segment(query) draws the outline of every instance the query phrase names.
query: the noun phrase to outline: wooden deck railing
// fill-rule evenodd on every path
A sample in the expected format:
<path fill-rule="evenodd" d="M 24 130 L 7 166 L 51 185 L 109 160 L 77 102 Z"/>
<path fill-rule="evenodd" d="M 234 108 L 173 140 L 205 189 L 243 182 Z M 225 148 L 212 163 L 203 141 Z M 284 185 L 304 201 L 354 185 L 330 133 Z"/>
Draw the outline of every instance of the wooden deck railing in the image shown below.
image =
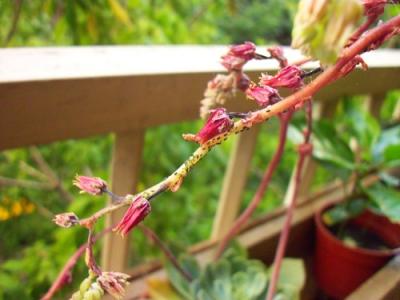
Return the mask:
<path fill-rule="evenodd" d="M 218 72 L 223 71 L 218 62 L 219 57 L 227 48 L 220 46 L 130 46 L 126 47 L 89 47 L 4 49 L 0 50 L 0 150 L 54 142 L 74 138 L 81 138 L 113 132 L 116 136 L 112 160 L 111 189 L 118 194 L 134 193 L 137 183 L 146 128 L 163 124 L 198 119 L 199 103 L 207 82 Z M 371 111 L 377 112 L 388 90 L 400 88 L 400 51 L 390 50 L 381 50 L 364 56 L 370 67 L 367 72 L 357 70 L 346 78 L 329 86 L 316 96 L 320 117 L 329 117 L 339 98 L 345 95 L 369 94 L 371 99 L 366 103 Z M 238 214 L 241 198 L 259 129 L 254 128 L 237 139 L 228 165 L 211 236 L 215 240 L 225 233 Z M 101 264 L 108 270 L 122 271 L 127 268 L 128 239 L 122 240 L 118 235 L 109 235 L 105 240 Z M 246 69 L 251 77 L 256 78 L 260 71 L 275 72 L 278 66 L 269 60 L 250 64 Z M 246 111 L 252 108 L 249 101 L 230 101 L 228 108 L 237 111 Z M 301 189 L 303 193 L 307 192 L 315 167 L 310 160 Z M 118 211 L 107 217 L 107 224 L 115 224 L 123 213 Z M 297 52 L 289 51 L 289 59 L 296 59 L 300 56 Z M 399 118 L 400 112 L 399 106 L 395 113 Z M 289 185 L 288 193 L 292 192 Z"/>

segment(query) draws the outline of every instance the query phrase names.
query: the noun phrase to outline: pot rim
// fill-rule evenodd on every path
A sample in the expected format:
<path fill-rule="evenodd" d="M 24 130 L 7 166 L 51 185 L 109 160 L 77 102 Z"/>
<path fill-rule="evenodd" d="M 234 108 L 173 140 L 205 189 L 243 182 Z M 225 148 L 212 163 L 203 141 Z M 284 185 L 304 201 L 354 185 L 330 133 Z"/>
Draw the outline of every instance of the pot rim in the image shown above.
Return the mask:
<path fill-rule="evenodd" d="M 342 202 L 347 200 L 340 199 L 338 200 L 328 201 L 318 208 L 318 209 L 314 215 L 314 220 L 317 227 L 322 232 L 324 236 L 337 245 L 353 251 L 357 253 L 362 254 L 369 255 L 377 257 L 386 257 L 400 254 L 400 247 L 395 248 L 388 250 L 375 250 L 364 248 L 358 247 L 351 247 L 342 242 L 342 241 L 329 231 L 327 227 L 324 223 L 322 219 L 322 213 L 331 207 Z M 375 214 L 377 213 L 370 211 Z"/>

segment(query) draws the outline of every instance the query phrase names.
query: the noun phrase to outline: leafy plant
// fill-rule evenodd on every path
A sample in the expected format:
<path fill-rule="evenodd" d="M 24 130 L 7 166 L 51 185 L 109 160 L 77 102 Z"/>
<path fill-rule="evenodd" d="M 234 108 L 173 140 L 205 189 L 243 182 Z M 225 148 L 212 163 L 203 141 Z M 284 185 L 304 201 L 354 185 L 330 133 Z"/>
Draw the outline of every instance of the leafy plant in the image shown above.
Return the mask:
<path fill-rule="evenodd" d="M 270 275 L 270 270 L 260 261 L 248 258 L 246 252 L 238 247 L 233 248 L 229 248 L 217 262 L 211 263 L 202 268 L 198 263 L 194 257 L 187 255 L 181 256 L 179 260 L 181 266 L 191 275 L 192 279 L 189 283 L 178 270 L 171 265 L 167 265 L 167 270 L 169 282 L 152 279 L 148 280 L 149 292 L 153 300 L 239 300 L 264 300 L 268 286 L 268 279 Z M 305 272 L 303 262 L 299 259 L 288 258 L 283 260 L 276 299 L 300 299 L 300 294 L 305 282 Z"/>
<path fill-rule="evenodd" d="M 382 128 L 374 117 L 347 99 L 342 108 L 345 117 L 340 117 L 330 123 L 324 120 L 314 122 L 313 158 L 344 181 L 348 181 L 352 175 L 356 180 L 353 194 L 364 195 L 364 201 L 358 198 L 347 203 L 336 206 L 325 213 L 324 220 L 331 225 L 342 222 L 361 213 L 365 208 L 369 208 L 385 215 L 394 222 L 400 222 L 400 193 L 394 189 L 399 186 L 399 180 L 390 173 L 390 169 L 400 166 L 400 123 L 387 128 Z M 361 179 L 374 172 L 378 174 L 381 182 L 366 189 L 361 185 Z M 291 135 L 295 140 L 300 131 L 293 126 Z M 368 202 L 364 203 L 367 198 Z"/>

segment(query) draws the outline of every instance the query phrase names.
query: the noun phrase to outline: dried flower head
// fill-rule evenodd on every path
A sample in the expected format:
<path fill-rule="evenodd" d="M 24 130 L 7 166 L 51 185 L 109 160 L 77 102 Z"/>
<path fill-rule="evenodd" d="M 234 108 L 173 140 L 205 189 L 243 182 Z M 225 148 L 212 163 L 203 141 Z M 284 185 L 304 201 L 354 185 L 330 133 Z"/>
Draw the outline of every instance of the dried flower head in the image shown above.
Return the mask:
<path fill-rule="evenodd" d="M 261 106 L 265 106 L 273 104 L 277 102 L 281 99 L 277 90 L 269 86 L 262 86 L 252 85 L 246 90 L 246 94 L 248 98 L 255 101 Z"/>
<path fill-rule="evenodd" d="M 234 123 L 233 121 L 226 112 L 226 109 L 222 108 L 218 108 L 213 110 L 212 110 L 208 119 L 203 127 L 196 135 L 190 134 L 183 134 L 183 138 L 188 141 L 194 141 L 200 144 L 203 144 L 214 137 L 225 132 L 229 131 L 232 127 Z"/>
<path fill-rule="evenodd" d="M 299 8 L 296 16 L 292 33 L 292 47 L 301 49 L 303 53 L 321 61 L 323 64 L 330 64 L 335 62 L 340 52 L 346 44 L 348 39 L 354 30 L 355 26 L 363 13 L 363 8 L 360 0 L 301 0 L 299 3 Z"/>
<path fill-rule="evenodd" d="M 304 73 L 299 67 L 294 65 L 290 65 L 285 67 L 281 70 L 274 76 L 271 76 L 267 74 L 263 74 L 260 80 L 260 85 L 264 86 L 265 85 L 275 88 L 291 88 L 295 89 L 300 88 L 303 84 L 302 76 Z"/>
<path fill-rule="evenodd" d="M 231 46 L 227 54 L 221 57 L 221 64 L 229 71 L 240 71 L 245 63 L 252 59 L 256 57 L 256 48 L 254 44 L 250 42 L 246 42 L 243 44 L 235 45 Z"/>
<path fill-rule="evenodd" d="M 113 297 L 116 299 L 122 299 L 125 293 L 125 288 L 128 284 L 128 280 L 130 276 L 126 274 L 118 272 L 102 272 L 101 276 L 98 277 L 97 281 L 98 283 L 101 287 L 103 289 Z"/>
<path fill-rule="evenodd" d="M 53 220 L 54 223 L 61 227 L 68 228 L 75 225 L 79 223 L 79 220 L 75 213 L 71 213 L 73 212 L 70 212 L 66 213 L 56 214 Z"/>
<path fill-rule="evenodd" d="M 85 192 L 92 195 L 100 195 L 107 190 L 107 186 L 106 182 L 102 180 L 103 179 L 97 177 L 79 176 L 77 175 L 73 183 L 76 186 L 80 189 L 81 189 L 81 193 Z"/>
<path fill-rule="evenodd" d="M 113 231 L 120 233 L 123 237 L 146 217 L 150 213 L 151 209 L 150 202 L 146 199 L 138 195 L 132 202 L 119 223 L 114 227 Z"/>

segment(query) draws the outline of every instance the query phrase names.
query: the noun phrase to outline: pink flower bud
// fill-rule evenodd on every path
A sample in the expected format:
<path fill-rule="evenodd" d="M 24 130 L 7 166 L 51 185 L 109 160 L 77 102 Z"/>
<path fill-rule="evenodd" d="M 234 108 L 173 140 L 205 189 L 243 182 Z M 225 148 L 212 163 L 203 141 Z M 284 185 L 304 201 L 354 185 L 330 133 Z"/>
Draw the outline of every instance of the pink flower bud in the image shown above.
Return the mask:
<path fill-rule="evenodd" d="M 288 62 L 285 56 L 284 55 L 283 48 L 278 46 L 274 46 L 267 49 L 271 56 L 272 57 L 276 59 L 279 63 L 281 68 L 284 68 L 286 65 L 287 67 Z"/>
<path fill-rule="evenodd" d="M 78 218 L 74 213 L 70 212 L 68 213 L 64 213 L 55 215 L 53 221 L 56 224 L 61 227 L 68 228 L 79 223 L 79 219 Z"/>
<path fill-rule="evenodd" d="M 146 199 L 140 196 L 139 196 L 133 200 L 120 222 L 114 227 L 113 231 L 120 233 L 123 237 L 127 235 L 131 229 L 132 229 L 137 225 L 150 213 L 151 209 L 150 202 Z"/>
<path fill-rule="evenodd" d="M 198 142 L 199 144 L 203 144 L 214 137 L 225 132 L 229 131 L 232 127 L 234 123 L 226 112 L 225 108 L 218 108 L 211 111 L 210 116 L 201 130 L 195 135 L 183 135 L 184 139 L 187 140 Z"/>
<path fill-rule="evenodd" d="M 222 58 L 221 63 L 228 71 L 237 70 L 235 71 L 241 70 L 244 64 L 255 57 L 256 53 L 256 48 L 254 44 L 250 42 L 245 42 L 244 44 L 236 45 L 231 46 L 227 54 L 221 57 Z"/>
<path fill-rule="evenodd" d="M 112 296 L 117 299 L 122 299 L 125 293 L 125 287 L 129 284 L 128 280 L 130 276 L 126 274 L 118 272 L 102 272 L 102 274 L 98 277 L 97 281 L 100 286 L 104 290 Z"/>
<path fill-rule="evenodd" d="M 247 61 L 253 59 L 255 56 L 256 52 L 256 47 L 254 43 L 250 42 L 246 42 L 243 44 L 235 45 L 231 46 L 229 52 L 227 53 L 233 56 L 238 57 L 239 57 Z"/>
<path fill-rule="evenodd" d="M 246 91 L 246 95 L 251 99 L 255 101 L 261 106 L 265 106 L 273 104 L 279 101 L 280 97 L 277 90 L 269 86 L 265 86 L 259 87 L 261 86 L 251 85 Z"/>
<path fill-rule="evenodd" d="M 81 189 L 81 193 L 85 192 L 92 195 L 100 195 L 107 189 L 107 185 L 105 181 L 104 181 L 100 178 L 96 177 L 80 176 L 77 175 L 73 183 L 76 186 L 80 189 Z"/>
<path fill-rule="evenodd" d="M 363 0 L 364 9 L 364 13 L 367 17 L 371 18 L 375 18 L 382 14 L 383 14 L 385 5 L 387 4 L 387 0 Z"/>
<path fill-rule="evenodd" d="M 260 81 L 260 85 L 264 85 L 269 86 L 275 88 L 292 88 L 296 89 L 301 87 L 303 84 L 302 75 L 304 72 L 298 67 L 294 65 L 290 65 L 292 66 L 287 66 L 278 72 L 275 76 L 271 76 L 266 74 L 262 75 Z"/>

